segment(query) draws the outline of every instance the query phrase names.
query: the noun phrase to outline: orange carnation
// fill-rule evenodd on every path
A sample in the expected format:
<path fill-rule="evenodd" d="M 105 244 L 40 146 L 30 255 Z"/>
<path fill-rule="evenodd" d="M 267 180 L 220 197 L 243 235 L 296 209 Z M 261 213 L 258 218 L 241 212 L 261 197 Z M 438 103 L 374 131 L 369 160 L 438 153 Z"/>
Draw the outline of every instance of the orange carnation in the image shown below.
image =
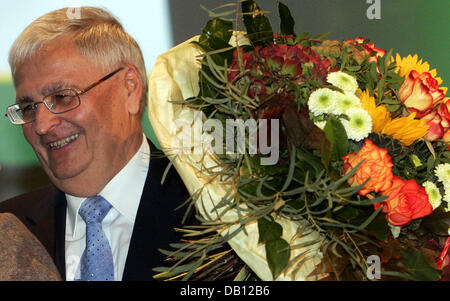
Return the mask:
<path fill-rule="evenodd" d="M 352 152 L 342 158 L 344 162 L 344 172 L 345 174 L 355 167 L 356 165 L 365 160 L 363 164 L 358 169 L 354 175 L 348 179 L 348 183 L 352 186 L 362 185 L 368 178 L 369 180 L 364 187 L 358 193 L 363 196 L 371 192 L 376 192 L 388 190 L 391 186 L 393 177 L 392 168 L 393 164 L 387 150 L 377 147 L 370 139 L 366 139 L 363 147 L 356 153 Z"/>
<path fill-rule="evenodd" d="M 396 226 L 402 226 L 408 224 L 413 220 L 423 217 L 432 213 L 433 209 L 424 187 L 419 186 L 415 180 L 404 180 L 396 176 L 393 179 L 393 183 L 390 189 L 381 193 L 389 198 L 381 203 L 384 205 L 383 210 L 386 214 L 386 218 L 389 223 Z M 375 210 L 379 207 L 380 203 L 374 204 Z"/>

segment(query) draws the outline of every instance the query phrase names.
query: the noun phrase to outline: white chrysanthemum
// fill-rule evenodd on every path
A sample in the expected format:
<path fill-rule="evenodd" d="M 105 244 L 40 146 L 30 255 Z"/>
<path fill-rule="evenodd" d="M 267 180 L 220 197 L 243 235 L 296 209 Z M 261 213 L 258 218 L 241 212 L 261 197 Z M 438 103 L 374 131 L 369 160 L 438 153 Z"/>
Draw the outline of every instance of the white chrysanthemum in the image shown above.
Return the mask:
<path fill-rule="evenodd" d="M 445 211 L 446 212 L 450 211 L 450 185 L 444 185 L 444 195 L 441 199 L 447 203 L 446 207 L 445 205 L 442 205 Z"/>
<path fill-rule="evenodd" d="M 308 102 L 309 110 L 316 116 L 333 112 L 335 108 L 337 99 L 337 92 L 327 88 L 320 88 L 311 93 Z"/>
<path fill-rule="evenodd" d="M 440 181 L 445 185 L 443 186 L 449 186 L 450 184 L 450 164 L 448 163 L 442 163 L 444 164 L 439 164 L 435 169 L 435 173 L 439 180 Z"/>
<path fill-rule="evenodd" d="M 323 130 L 326 124 L 326 121 L 317 121 L 313 123 L 322 130 Z"/>
<path fill-rule="evenodd" d="M 441 199 L 442 198 L 440 194 L 439 190 L 436 185 L 432 182 L 431 181 L 427 181 L 422 184 L 423 188 L 424 187 L 426 192 L 428 196 L 429 201 L 433 208 L 433 210 L 440 206 L 442 202 Z"/>
<path fill-rule="evenodd" d="M 359 141 L 365 138 L 369 135 L 372 130 L 372 120 L 370 114 L 365 110 L 361 108 L 351 108 L 347 110 L 346 114 L 349 118 L 349 120 L 343 119 L 341 121 L 347 133 L 348 138 L 353 139 L 351 140 Z"/>
<path fill-rule="evenodd" d="M 446 188 L 445 190 L 445 194 L 443 198 L 443 200 L 446 202 L 446 206 L 444 206 L 444 210 L 445 212 L 449 212 L 450 210 L 450 189 Z"/>
<path fill-rule="evenodd" d="M 328 74 L 327 78 L 327 82 L 343 90 L 348 92 L 355 93 L 358 88 L 358 84 L 356 79 L 352 76 L 346 73 L 341 71 L 336 71 L 338 72 L 333 72 Z"/>
<path fill-rule="evenodd" d="M 361 107 L 361 102 L 359 98 L 354 94 L 349 92 L 344 92 L 346 93 L 337 93 L 338 96 L 336 104 L 336 109 L 332 112 L 337 115 L 344 114 L 346 114 L 347 110 L 351 108 L 357 107 Z"/>

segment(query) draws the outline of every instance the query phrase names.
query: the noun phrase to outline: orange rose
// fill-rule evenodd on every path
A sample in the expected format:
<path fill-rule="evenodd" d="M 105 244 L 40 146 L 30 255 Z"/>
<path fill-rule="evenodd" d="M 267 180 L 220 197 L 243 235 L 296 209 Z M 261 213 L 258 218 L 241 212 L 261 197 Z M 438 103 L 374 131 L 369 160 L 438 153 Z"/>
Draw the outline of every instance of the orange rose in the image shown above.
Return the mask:
<path fill-rule="evenodd" d="M 439 89 L 437 80 L 432 77 L 430 73 L 426 72 L 419 74 L 417 71 L 413 70 L 405 80 L 399 91 L 399 99 L 407 108 L 411 112 L 417 112 L 417 118 L 421 118 L 429 113 L 437 103 L 438 103 L 445 97 L 443 89 Z"/>
<path fill-rule="evenodd" d="M 421 218 L 432 213 L 433 209 L 428 199 L 428 196 L 424 187 L 419 186 L 415 180 L 404 180 L 396 176 L 393 179 L 393 183 L 390 189 L 381 193 L 389 198 L 381 203 L 384 205 L 383 210 L 386 214 L 386 218 L 389 223 L 396 226 L 402 226 L 408 224 L 415 219 Z M 374 204 L 375 210 L 379 207 L 380 203 Z"/>
<path fill-rule="evenodd" d="M 373 191 L 375 192 L 384 191 L 390 188 L 392 184 L 392 180 L 393 176 L 392 169 L 393 164 L 387 150 L 377 147 L 370 139 L 366 139 L 364 146 L 360 149 L 358 153 L 350 153 L 342 158 L 344 162 L 344 172 L 345 174 L 355 167 L 356 165 L 365 160 L 363 164 L 358 169 L 354 175 L 348 179 L 348 183 L 352 186 L 362 185 L 368 178 L 369 180 L 363 188 L 359 192 L 360 195 L 365 195 Z"/>

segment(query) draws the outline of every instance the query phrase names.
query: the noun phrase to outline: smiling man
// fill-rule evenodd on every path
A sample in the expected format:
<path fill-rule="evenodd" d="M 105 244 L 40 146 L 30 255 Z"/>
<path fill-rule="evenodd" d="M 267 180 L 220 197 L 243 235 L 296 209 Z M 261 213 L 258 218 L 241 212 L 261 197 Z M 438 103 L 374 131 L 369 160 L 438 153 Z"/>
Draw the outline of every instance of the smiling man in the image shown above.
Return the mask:
<path fill-rule="evenodd" d="M 112 15 L 100 8 L 82 7 L 79 19 L 68 18 L 67 8 L 51 12 L 37 19 L 27 27 L 12 46 L 9 59 L 16 92 L 16 102 L 7 108 L 7 115 L 13 124 L 21 126 L 25 138 L 32 147 L 53 184 L 33 192 L 0 203 L 0 212 L 12 212 L 35 234 L 53 258 L 63 278 L 67 280 L 152 280 L 152 268 L 163 265 L 164 257 L 156 248 L 168 248 L 169 244 L 179 239 L 173 228 L 179 226 L 182 212 L 173 210 L 187 198 L 187 191 L 176 172 L 170 171 L 163 186 L 161 180 L 168 161 L 156 158 L 158 151 L 144 135 L 141 126 L 141 118 L 145 107 L 147 91 L 147 80 L 144 62 L 139 46 Z"/>

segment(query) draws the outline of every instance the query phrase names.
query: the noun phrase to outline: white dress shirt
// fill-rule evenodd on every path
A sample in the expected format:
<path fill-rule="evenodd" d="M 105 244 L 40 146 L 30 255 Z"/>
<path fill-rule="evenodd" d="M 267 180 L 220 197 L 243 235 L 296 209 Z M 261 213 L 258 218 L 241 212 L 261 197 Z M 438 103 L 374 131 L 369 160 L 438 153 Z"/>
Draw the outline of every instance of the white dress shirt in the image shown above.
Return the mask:
<path fill-rule="evenodd" d="M 103 229 L 111 247 L 114 264 L 115 281 L 121 281 L 124 269 L 135 220 L 148 171 L 150 158 L 150 149 L 145 135 L 140 148 L 137 152 L 127 164 L 104 188 L 99 194 L 104 198 L 113 206 L 105 217 L 102 223 Z M 66 278 L 67 281 L 72 281 L 79 278 L 80 274 L 80 260 L 85 248 L 86 230 L 86 225 L 84 221 L 78 213 L 78 211 L 82 203 L 86 198 L 80 198 L 66 194 L 67 204 L 65 244 Z"/>

